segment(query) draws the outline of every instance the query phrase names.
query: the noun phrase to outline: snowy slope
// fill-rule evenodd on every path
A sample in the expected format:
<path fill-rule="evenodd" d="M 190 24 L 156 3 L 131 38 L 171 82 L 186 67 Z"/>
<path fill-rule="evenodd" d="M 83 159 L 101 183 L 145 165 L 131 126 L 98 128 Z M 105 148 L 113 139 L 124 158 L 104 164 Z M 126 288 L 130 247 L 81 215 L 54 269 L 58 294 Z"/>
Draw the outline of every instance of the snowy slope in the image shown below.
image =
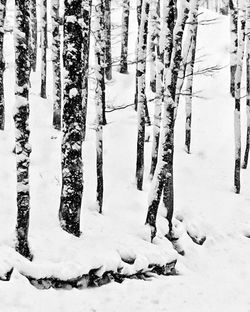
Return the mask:
<path fill-rule="evenodd" d="M 181 103 L 176 127 L 175 174 L 175 215 L 184 222 L 176 220 L 175 224 L 183 234 L 181 242 L 186 253 L 184 257 L 179 256 L 177 266 L 179 276 L 154 278 L 150 281 L 127 280 L 122 284 L 111 283 L 98 289 L 48 291 L 40 291 L 31 286 L 26 278 L 14 270 L 11 282 L 0 282 L 0 311 L 69 311 L 172 311 L 204 312 L 231 311 L 250 311 L 250 303 L 248 287 L 250 280 L 250 242 L 246 235 L 250 235 L 250 214 L 249 210 L 250 194 L 250 174 L 248 169 L 242 173 L 242 195 L 235 195 L 232 188 L 234 155 L 233 116 L 234 103 L 229 94 L 229 43 L 228 18 L 222 17 L 214 24 L 199 27 L 198 55 L 203 56 L 203 61 L 198 66 L 202 68 L 218 64 L 226 67 L 211 77 L 195 76 L 195 90 L 201 90 L 201 98 L 194 98 L 192 154 L 188 156 L 184 150 L 184 102 Z M 31 141 L 33 149 L 31 161 L 31 214 L 30 237 L 31 247 L 34 253 L 35 275 L 52 274 L 65 278 L 104 264 L 106 270 L 121 266 L 121 258 L 133 255 L 138 259 L 132 267 L 123 264 L 126 269 L 134 270 L 153 262 L 171 261 L 176 255 L 168 241 L 162 238 L 166 228 L 166 222 L 163 216 L 159 218 L 158 242 L 162 246 L 152 245 L 147 242 L 149 233 L 143 227 L 147 210 L 147 196 L 150 185 L 146 180 L 143 192 L 137 192 L 134 182 L 136 142 L 136 113 L 130 108 L 108 114 L 108 125 L 104 128 L 105 172 L 104 216 L 100 216 L 95 210 L 95 140 L 93 100 L 90 105 L 87 139 L 83 151 L 85 174 L 85 188 L 82 215 L 82 226 L 83 236 L 81 240 L 70 237 L 60 230 L 57 218 L 60 190 L 60 134 L 51 128 L 52 106 L 51 89 L 47 100 L 40 100 L 39 95 L 39 73 L 32 75 L 31 106 Z M 0 243 L 2 253 L 7 252 L 4 246 L 11 246 L 15 224 L 16 209 L 15 204 L 15 158 L 13 153 L 14 135 L 12 118 L 14 69 L 13 65 L 12 34 L 6 34 L 6 58 L 8 65 L 5 78 L 7 105 L 6 131 L 0 134 L 2 146 L 0 154 L 0 196 L 1 200 Z M 134 92 L 134 68 L 130 68 L 130 75 L 120 75 L 114 71 L 114 79 L 107 87 L 109 107 L 132 103 Z M 207 238 L 203 246 L 195 245 L 185 233 L 186 228 L 190 231 L 205 234 Z M 132 12 L 130 51 L 133 60 L 135 36 L 135 11 Z M 151 144 L 146 143 L 146 178 L 149 172 Z M 206 11 L 200 18 L 204 19 L 218 16 Z M 114 53 L 119 56 L 119 43 L 114 48 Z M 113 21 L 119 23 L 120 15 L 116 14 Z M 21 262 L 21 269 L 26 267 Z"/>

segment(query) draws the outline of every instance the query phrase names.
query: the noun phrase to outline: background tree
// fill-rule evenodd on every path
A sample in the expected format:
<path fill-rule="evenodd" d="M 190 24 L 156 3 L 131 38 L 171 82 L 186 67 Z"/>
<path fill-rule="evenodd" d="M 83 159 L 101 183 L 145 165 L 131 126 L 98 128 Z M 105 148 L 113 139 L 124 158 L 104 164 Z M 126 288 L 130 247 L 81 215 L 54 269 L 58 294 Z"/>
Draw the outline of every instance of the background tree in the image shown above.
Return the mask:
<path fill-rule="evenodd" d="M 231 34 L 230 55 L 230 91 L 232 96 L 234 97 L 235 95 L 235 76 L 237 64 L 237 56 L 238 36 L 238 0 L 229 0 L 230 16 L 230 26 Z"/>
<path fill-rule="evenodd" d="M 16 237 L 16 250 L 25 257 L 31 260 L 32 258 L 28 242 L 29 219 L 30 209 L 29 175 L 29 168 L 31 148 L 29 142 L 29 90 L 29 77 L 30 71 L 29 48 L 29 43 L 30 25 L 29 20 L 30 16 L 29 9 L 29 1 L 15 0 L 15 25 L 16 29 L 15 34 L 15 56 L 16 74 L 15 97 L 15 106 L 14 117 L 16 132 L 16 143 L 15 147 L 17 175 L 17 214 Z"/>
<path fill-rule="evenodd" d="M 6 0 L 0 0 L 0 130 L 4 130 L 5 116 L 5 110 L 4 105 L 5 107 L 4 94 L 4 75 L 5 65 L 3 52 L 4 34 L 4 24 L 6 12 Z"/>
<path fill-rule="evenodd" d="M 136 74 L 138 78 L 138 127 L 137 148 L 136 171 L 136 181 L 138 190 L 142 190 L 143 185 L 144 165 L 144 151 L 145 129 L 145 108 L 147 99 L 146 98 L 146 69 L 147 47 L 148 20 L 149 8 L 149 4 L 148 0 L 143 0 L 142 4 L 141 17 L 139 38 L 138 53 L 138 66 Z"/>
<path fill-rule="evenodd" d="M 129 28 L 129 24 L 130 4 L 130 0 L 123 0 L 123 6 L 122 21 L 121 40 L 121 47 L 120 66 L 120 73 L 127 73 L 128 71 L 128 46 Z"/>
<path fill-rule="evenodd" d="M 36 0 L 31 0 L 30 2 L 31 6 L 30 10 L 31 18 L 31 39 L 30 37 L 31 43 L 31 55 L 30 57 L 31 61 L 31 65 L 32 69 L 35 73 L 36 69 L 37 57 L 37 6 Z"/>
<path fill-rule="evenodd" d="M 41 97 L 45 99 L 47 98 L 47 94 L 46 90 L 47 84 L 46 85 L 47 79 L 47 47 L 48 43 L 47 34 L 47 0 L 42 0 L 41 7 L 41 55 Z"/>
<path fill-rule="evenodd" d="M 61 130 L 61 103 L 62 99 L 61 76 L 61 51 L 60 28 L 60 21 L 59 12 L 60 0 L 51 0 L 51 7 L 52 29 L 52 53 L 53 75 L 53 85 L 54 83 L 53 90 L 54 94 L 53 103 L 53 125 L 57 130 Z"/>
<path fill-rule="evenodd" d="M 83 74 L 84 76 L 83 67 L 84 64 L 82 51 L 83 47 L 83 33 L 82 29 L 83 5 L 88 3 L 81 0 L 65 0 L 64 31 L 63 59 L 65 72 L 64 87 L 64 97 L 63 118 L 62 122 L 63 128 L 62 151 L 62 181 L 61 200 L 59 212 L 59 218 L 61 227 L 66 231 L 76 236 L 80 236 L 80 216 L 82 199 L 83 185 L 82 143 L 83 139 L 83 132 L 82 126 L 83 122 L 82 107 L 82 96 Z"/>
<path fill-rule="evenodd" d="M 104 7 L 105 5 L 104 14 L 105 36 L 106 44 L 104 48 L 105 50 L 105 73 L 107 81 L 112 79 L 112 61 L 111 42 L 111 0 L 104 0 Z"/>

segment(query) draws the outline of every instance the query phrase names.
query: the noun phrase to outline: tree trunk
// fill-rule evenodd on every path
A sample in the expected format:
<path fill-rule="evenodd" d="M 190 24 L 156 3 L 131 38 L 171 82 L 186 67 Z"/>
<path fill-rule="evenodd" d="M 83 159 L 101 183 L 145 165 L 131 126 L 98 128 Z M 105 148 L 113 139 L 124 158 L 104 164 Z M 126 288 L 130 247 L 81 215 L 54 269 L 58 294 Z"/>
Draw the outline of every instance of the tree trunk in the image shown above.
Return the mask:
<path fill-rule="evenodd" d="M 53 112 L 53 125 L 56 130 L 61 130 L 61 105 L 62 97 L 61 74 L 61 46 L 60 33 L 59 24 L 60 20 L 59 13 L 59 8 L 60 4 L 59 0 L 51 0 L 51 7 L 52 29 L 52 52 L 53 74 L 53 85 L 54 83 L 53 89 L 54 93 Z"/>
<path fill-rule="evenodd" d="M 145 91 L 146 93 L 146 69 L 147 47 L 147 40 L 148 24 L 149 4 L 148 0 L 143 0 L 142 6 L 141 17 L 140 30 L 138 52 L 138 68 L 136 74 L 138 78 L 138 126 L 137 149 L 136 174 L 136 181 L 138 190 L 142 190 L 143 185 L 144 165 L 144 151 L 145 129 L 145 116 L 146 96 Z"/>
<path fill-rule="evenodd" d="M 128 46 L 129 26 L 129 22 L 130 4 L 130 0 L 123 0 L 123 6 L 122 23 L 121 42 L 121 48 L 120 67 L 120 73 L 127 73 L 128 71 Z"/>
<path fill-rule="evenodd" d="M 241 0 L 239 11 L 239 28 L 238 41 L 237 60 L 237 64 L 235 78 L 235 105 L 234 118 L 235 140 L 235 160 L 234 179 L 234 183 L 235 193 L 240 194 L 240 181 L 241 159 L 241 112 L 240 114 L 241 106 L 241 86 L 242 72 L 244 52 L 245 31 L 246 13 L 245 6 L 243 0 Z"/>
<path fill-rule="evenodd" d="M 199 0 L 196 2 L 194 10 L 192 11 L 191 24 L 190 22 L 191 41 L 189 55 L 187 59 L 187 66 L 186 71 L 187 75 L 186 90 L 187 94 L 186 99 L 186 113 L 185 134 L 185 145 L 187 153 L 190 153 L 191 137 L 191 133 L 192 111 L 192 107 L 193 85 L 193 78 L 194 68 L 196 53 L 197 33 L 198 29 L 198 16 Z"/>
<path fill-rule="evenodd" d="M 103 14 L 101 0 L 98 0 L 98 4 L 96 6 L 96 20 L 95 39 L 96 37 L 95 46 L 95 60 L 96 82 L 96 87 L 95 92 L 96 96 L 95 100 L 96 106 L 96 115 L 97 119 L 96 132 L 96 155 L 97 177 L 97 202 L 99 213 L 102 213 L 103 197 L 103 138 L 102 115 L 102 79 L 100 79 L 102 76 L 101 71 L 102 73 L 102 64 L 104 57 L 103 53 L 105 46 L 105 42 L 102 37 L 103 35 L 102 29 L 103 21 Z"/>
<path fill-rule="evenodd" d="M 29 9 L 29 1 L 15 0 L 15 22 L 16 26 L 15 37 L 15 53 L 16 75 L 15 98 L 15 109 L 13 119 L 14 117 L 16 132 L 16 143 L 15 147 L 17 175 L 17 214 L 16 237 L 16 251 L 25 257 L 31 260 L 32 256 L 29 248 L 28 239 L 30 204 L 29 179 L 29 168 L 31 147 L 29 143 L 29 91 L 29 76 L 30 72 L 29 49 L 29 20 L 30 16 Z"/>
<path fill-rule="evenodd" d="M 35 73 L 36 69 L 37 57 L 37 13 L 36 0 L 31 0 L 31 11 L 30 9 L 31 17 L 31 44 L 32 48 L 31 53 L 31 65 L 32 69 Z"/>
<path fill-rule="evenodd" d="M 245 153 L 244 156 L 243 169 L 246 169 L 248 164 L 249 153 L 250 147 L 250 5 L 248 2 L 247 9 L 247 20 L 246 39 L 246 88 L 247 95 L 246 100 L 246 104 L 247 124 L 246 145 Z"/>
<path fill-rule="evenodd" d="M 137 111 L 138 103 L 138 79 L 137 75 L 138 67 L 138 48 L 139 42 L 140 30 L 141 16 L 142 4 L 142 0 L 137 0 L 137 22 L 138 30 L 137 34 L 136 51 L 136 75 L 135 92 L 135 96 L 134 103 L 136 112 Z"/>
<path fill-rule="evenodd" d="M 105 34 L 106 46 L 104 47 L 105 51 L 105 61 L 106 65 L 105 70 L 106 79 L 108 80 L 112 80 L 112 62 L 111 43 L 111 0 L 104 0 L 105 10 L 103 11 L 105 20 L 103 22 L 105 26 Z"/>
<path fill-rule="evenodd" d="M 83 37 L 84 43 L 83 47 L 84 61 L 84 70 L 85 74 L 83 78 L 83 89 L 82 87 L 83 93 L 82 113 L 83 115 L 83 140 L 85 140 L 86 134 L 86 124 L 87 116 L 88 94 L 88 90 L 89 68 L 89 64 L 90 42 L 91 20 L 92 4 L 92 0 L 88 0 L 88 2 L 84 8 L 83 15 L 84 22 L 83 31 Z"/>
<path fill-rule="evenodd" d="M 41 22 L 42 26 L 41 35 L 41 81 L 41 97 L 45 99 L 47 98 L 46 86 L 47 76 L 47 43 L 48 45 L 47 36 L 47 0 L 42 0 L 41 11 Z"/>
<path fill-rule="evenodd" d="M 230 56 L 230 91 L 232 96 L 234 97 L 235 95 L 235 76 L 237 64 L 237 56 L 238 36 L 238 15 L 237 0 L 229 0 L 230 16 L 230 25 L 231 35 Z"/>
<path fill-rule="evenodd" d="M 162 128 L 160 138 L 160 148 L 159 157 L 151 187 L 148 211 L 146 222 L 150 227 L 151 231 L 151 240 L 153 240 L 156 234 L 156 221 L 158 208 L 162 192 L 163 192 L 163 204 L 167 212 L 167 217 L 169 224 L 169 237 L 173 237 L 172 228 L 172 220 L 174 204 L 173 170 L 174 138 L 175 110 L 175 99 L 176 87 L 180 65 L 182 60 L 181 56 L 182 46 L 182 39 L 185 26 L 189 11 L 189 1 L 185 1 L 180 8 L 181 12 L 178 16 L 174 30 L 173 48 L 171 58 L 170 67 L 165 69 L 165 89 L 163 105 Z M 162 32 L 165 27 L 169 28 L 169 24 L 162 27 Z M 169 3 L 164 4 L 168 7 Z M 167 50 L 166 53 L 170 53 Z"/>
<path fill-rule="evenodd" d="M 0 130 L 4 130 L 5 120 L 5 109 L 4 90 L 4 77 L 5 65 L 3 52 L 4 34 L 4 24 L 6 13 L 6 0 L 0 0 Z"/>
<path fill-rule="evenodd" d="M 82 144 L 83 138 L 82 123 L 83 125 L 82 110 L 82 89 L 84 72 L 83 67 L 84 62 L 82 50 L 84 45 L 83 38 L 82 20 L 83 16 L 83 7 L 85 3 L 81 0 L 65 0 L 64 42 L 63 49 L 63 58 L 65 74 L 64 85 L 64 97 L 63 118 L 62 122 L 63 128 L 62 151 L 62 183 L 61 200 L 59 212 L 59 218 L 62 229 L 76 236 L 80 236 L 80 216 L 82 200 L 83 184 Z"/>

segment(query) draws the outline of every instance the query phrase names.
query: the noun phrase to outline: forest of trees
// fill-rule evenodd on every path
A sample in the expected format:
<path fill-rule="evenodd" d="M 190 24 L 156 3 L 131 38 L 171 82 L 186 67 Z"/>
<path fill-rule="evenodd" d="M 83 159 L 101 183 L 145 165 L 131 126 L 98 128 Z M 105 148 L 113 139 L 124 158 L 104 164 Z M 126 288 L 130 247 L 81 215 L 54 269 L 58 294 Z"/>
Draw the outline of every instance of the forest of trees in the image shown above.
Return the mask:
<path fill-rule="evenodd" d="M 84 155 L 81 150 L 86 134 L 86 117 L 88 112 L 90 68 L 89 56 L 91 47 L 90 40 L 94 40 L 94 63 L 96 119 L 96 202 L 100 213 L 104 212 L 103 199 L 105 184 L 103 172 L 103 151 L 104 139 L 103 132 L 107 123 L 105 86 L 108 81 L 112 80 L 113 63 L 112 52 L 112 0 L 65 0 L 62 11 L 60 0 L 51 0 L 50 9 L 46 0 L 30 0 L 26 1 L 15 0 L 15 29 L 14 33 L 15 51 L 15 109 L 13 117 L 15 124 L 15 144 L 17 187 L 16 251 L 31 261 L 32 253 L 29 247 L 30 190 L 29 169 L 31 149 L 29 123 L 29 106 L 35 104 L 28 100 L 31 88 L 30 75 L 37 70 L 37 63 L 41 61 L 40 97 L 47 98 L 48 28 L 48 20 L 51 20 L 53 79 L 53 115 L 50 122 L 57 131 L 62 131 L 61 154 L 62 154 L 61 171 L 62 175 L 60 205 L 57 212 L 61 228 L 77 237 L 81 236 L 81 224 L 80 215 L 84 193 Z M 247 168 L 250 145 L 250 2 L 245 0 L 213 1 L 191 0 L 137 0 L 136 6 L 137 18 L 137 43 L 130 42 L 129 24 L 132 1 L 122 0 L 122 9 L 119 69 L 120 74 L 127 74 L 130 70 L 130 66 L 136 65 L 136 74 L 134 78 L 135 92 L 133 107 L 137 116 L 137 147 L 134 165 L 137 191 L 143 190 L 144 181 L 146 126 L 152 125 L 151 141 L 152 145 L 150 172 L 151 183 L 148 205 L 145 209 L 145 220 L 140 220 L 150 227 L 152 243 L 157 233 L 156 221 L 160 202 L 162 202 L 168 223 L 167 237 L 175 246 L 178 239 L 172 224 L 175 206 L 174 177 L 174 145 L 175 125 L 181 95 L 185 99 L 186 111 L 186 122 L 184 126 L 183 144 L 188 155 L 192 150 L 192 119 L 193 79 L 195 71 L 199 8 L 201 6 L 230 16 L 231 45 L 230 50 L 230 66 L 231 80 L 228 89 L 235 101 L 234 121 L 235 137 L 235 163 L 233 184 L 236 193 L 240 193 L 241 183 L 241 168 Z M 5 131 L 5 104 L 3 78 L 5 67 L 3 56 L 4 30 L 4 23 L 6 12 L 6 0 L 0 0 L 0 130 Z M 246 79 L 247 139 L 243 158 L 241 143 L 241 107 L 244 101 L 241 85 L 243 79 Z M 129 60 L 128 44 L 136 45 L 136 60 Z M 149 103 L 147 96 L 149 89 L 154 95 L 153 103 Z M 154 116 L 150 115 L 149 104 L 154 106 Z M 243 65 L 246 66 L 246 77 L 243 77 Z M 37 50 L 41 51 L 39 61 Z"/>

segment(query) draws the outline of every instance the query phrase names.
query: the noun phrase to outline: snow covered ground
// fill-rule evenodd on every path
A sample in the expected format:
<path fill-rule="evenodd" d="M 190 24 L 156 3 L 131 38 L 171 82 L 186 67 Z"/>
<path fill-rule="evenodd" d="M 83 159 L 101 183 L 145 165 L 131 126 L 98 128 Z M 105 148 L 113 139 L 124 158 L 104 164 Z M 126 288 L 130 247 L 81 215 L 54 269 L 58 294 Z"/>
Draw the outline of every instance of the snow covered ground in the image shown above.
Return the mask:
<path fill-rule="evenodd" d="M 198 54 L 204 58 L 197 68 L 204 68 L 215 64 L 225 67 L 213 76 L 195 76 L 195 89 L 203 97 L 194 99 L 192 154 L 188 156 L 184 150 L 184 124 L 185 113 L 184 102 L 181 103 L 176 127 L 175 174 L 175 215 L 184 222 L 175 221 L 178 230 L 183 232 L 181 242 L 186 254 L 178 257 L 177 267 L 178 276 L 154 277 L 150 281 L 126 280 L 121 284 L 113 283 L 99 288 L 79 290 L 48 290 L 40 291 L 30 285 L 27 279 L 15 269 L 10 282 L 0 282 L 0 311 L 8 312 L 81 311 L 125 311 L 172 311 L 203 312 L 232 311 L 243 312 L 250 311 L 249 285 L 250 281 L 250 240 L 246 236 L 250 235 L 250 170 L 242 171 L 242 193 L 236 196 L 232 189 L 233 181 L 234 147 L 233 122 L 234 103 L 229 94 L 229 20 L 221 16 L 216 23 L 199 27 Z M 107 114 L 108 124 L 104 129 L 105 173 L 104 215 L 96 213 L 95 200 L 95 138 L 93 100 L 90 105 L 87 139 L 83 151 L 85 173 L 84 200 L 82 211 L 82 226 L 83 236 L 80 240 L 69 236 L 60 230 L 57 218 L 60 196 L 60 134 L 51 128 L 52 112 L 52 85 L 49 80 L 48 86 L 49 98 L 43 101 L 39 96 L 39 65 L 37 74 L 32 74 L 31 105 L 31 142 L 33 149 L 31 157 L 31 208 L 30 241 L 34 256 L 34 264 L 39 270 L 32 273 L 40 276 L 49 271 L 65 278 L 104 264 L 106 270 L 119 266 L 122 258 L 133 255 L 137 260 L 133 266 L 123 264 L 125 269 L 133 271 L 152 262 L 170 261 L 176 257 L 171 245 L 163 236 L 166 229 L 166 220 L 161 216 L 158 221 L 159 231 L 155 246 L 148 243 L 148 233 L 143 226 L 147 210 L 147 196 L 150 184 L 147 178 L 149 171 L 151 143 L 146 143 L 146 180 L 143 192 L 137 192 L 134 181 L 136 144 L 136 113 L 130 108 Z M 8 33 L 5 39 L 7 68 L 5 77 L 6 105 L 6 131 L 0 134 L 1 149 L 0 154 L 1 169 L 0 174 L 0 252 L 12 245 L 16 214 L 15 193 L 15 157 L 12 152 L 14 145 L 14 128 L 11 114 L 14 103 L 14 74 L 12 34 Z M 114 77 L 107 90 L 109 107 L 132 103 L 134 94 L 134 69 L 130 67 L 130 75 L 120 75 L 114 69 Z M 195 245 L 185 233 L 185 229 L 206 235 L 207 239 L 202 246 Z M 132 56 L 135 40 L 135 11 L 132 13 L 130 49 Z M 206 11 L 199 18 L 204 19 L 218 16 Z M 243 142 L 245 142 L 245 115 L 243 110 Z M 121 15 L 117 14 L 112 21 L 118 23 Z M 118 43 L 114 48 L 114 53 L 119 53 Z M 28 271 L 35 269 L 27 267 Z"/>

